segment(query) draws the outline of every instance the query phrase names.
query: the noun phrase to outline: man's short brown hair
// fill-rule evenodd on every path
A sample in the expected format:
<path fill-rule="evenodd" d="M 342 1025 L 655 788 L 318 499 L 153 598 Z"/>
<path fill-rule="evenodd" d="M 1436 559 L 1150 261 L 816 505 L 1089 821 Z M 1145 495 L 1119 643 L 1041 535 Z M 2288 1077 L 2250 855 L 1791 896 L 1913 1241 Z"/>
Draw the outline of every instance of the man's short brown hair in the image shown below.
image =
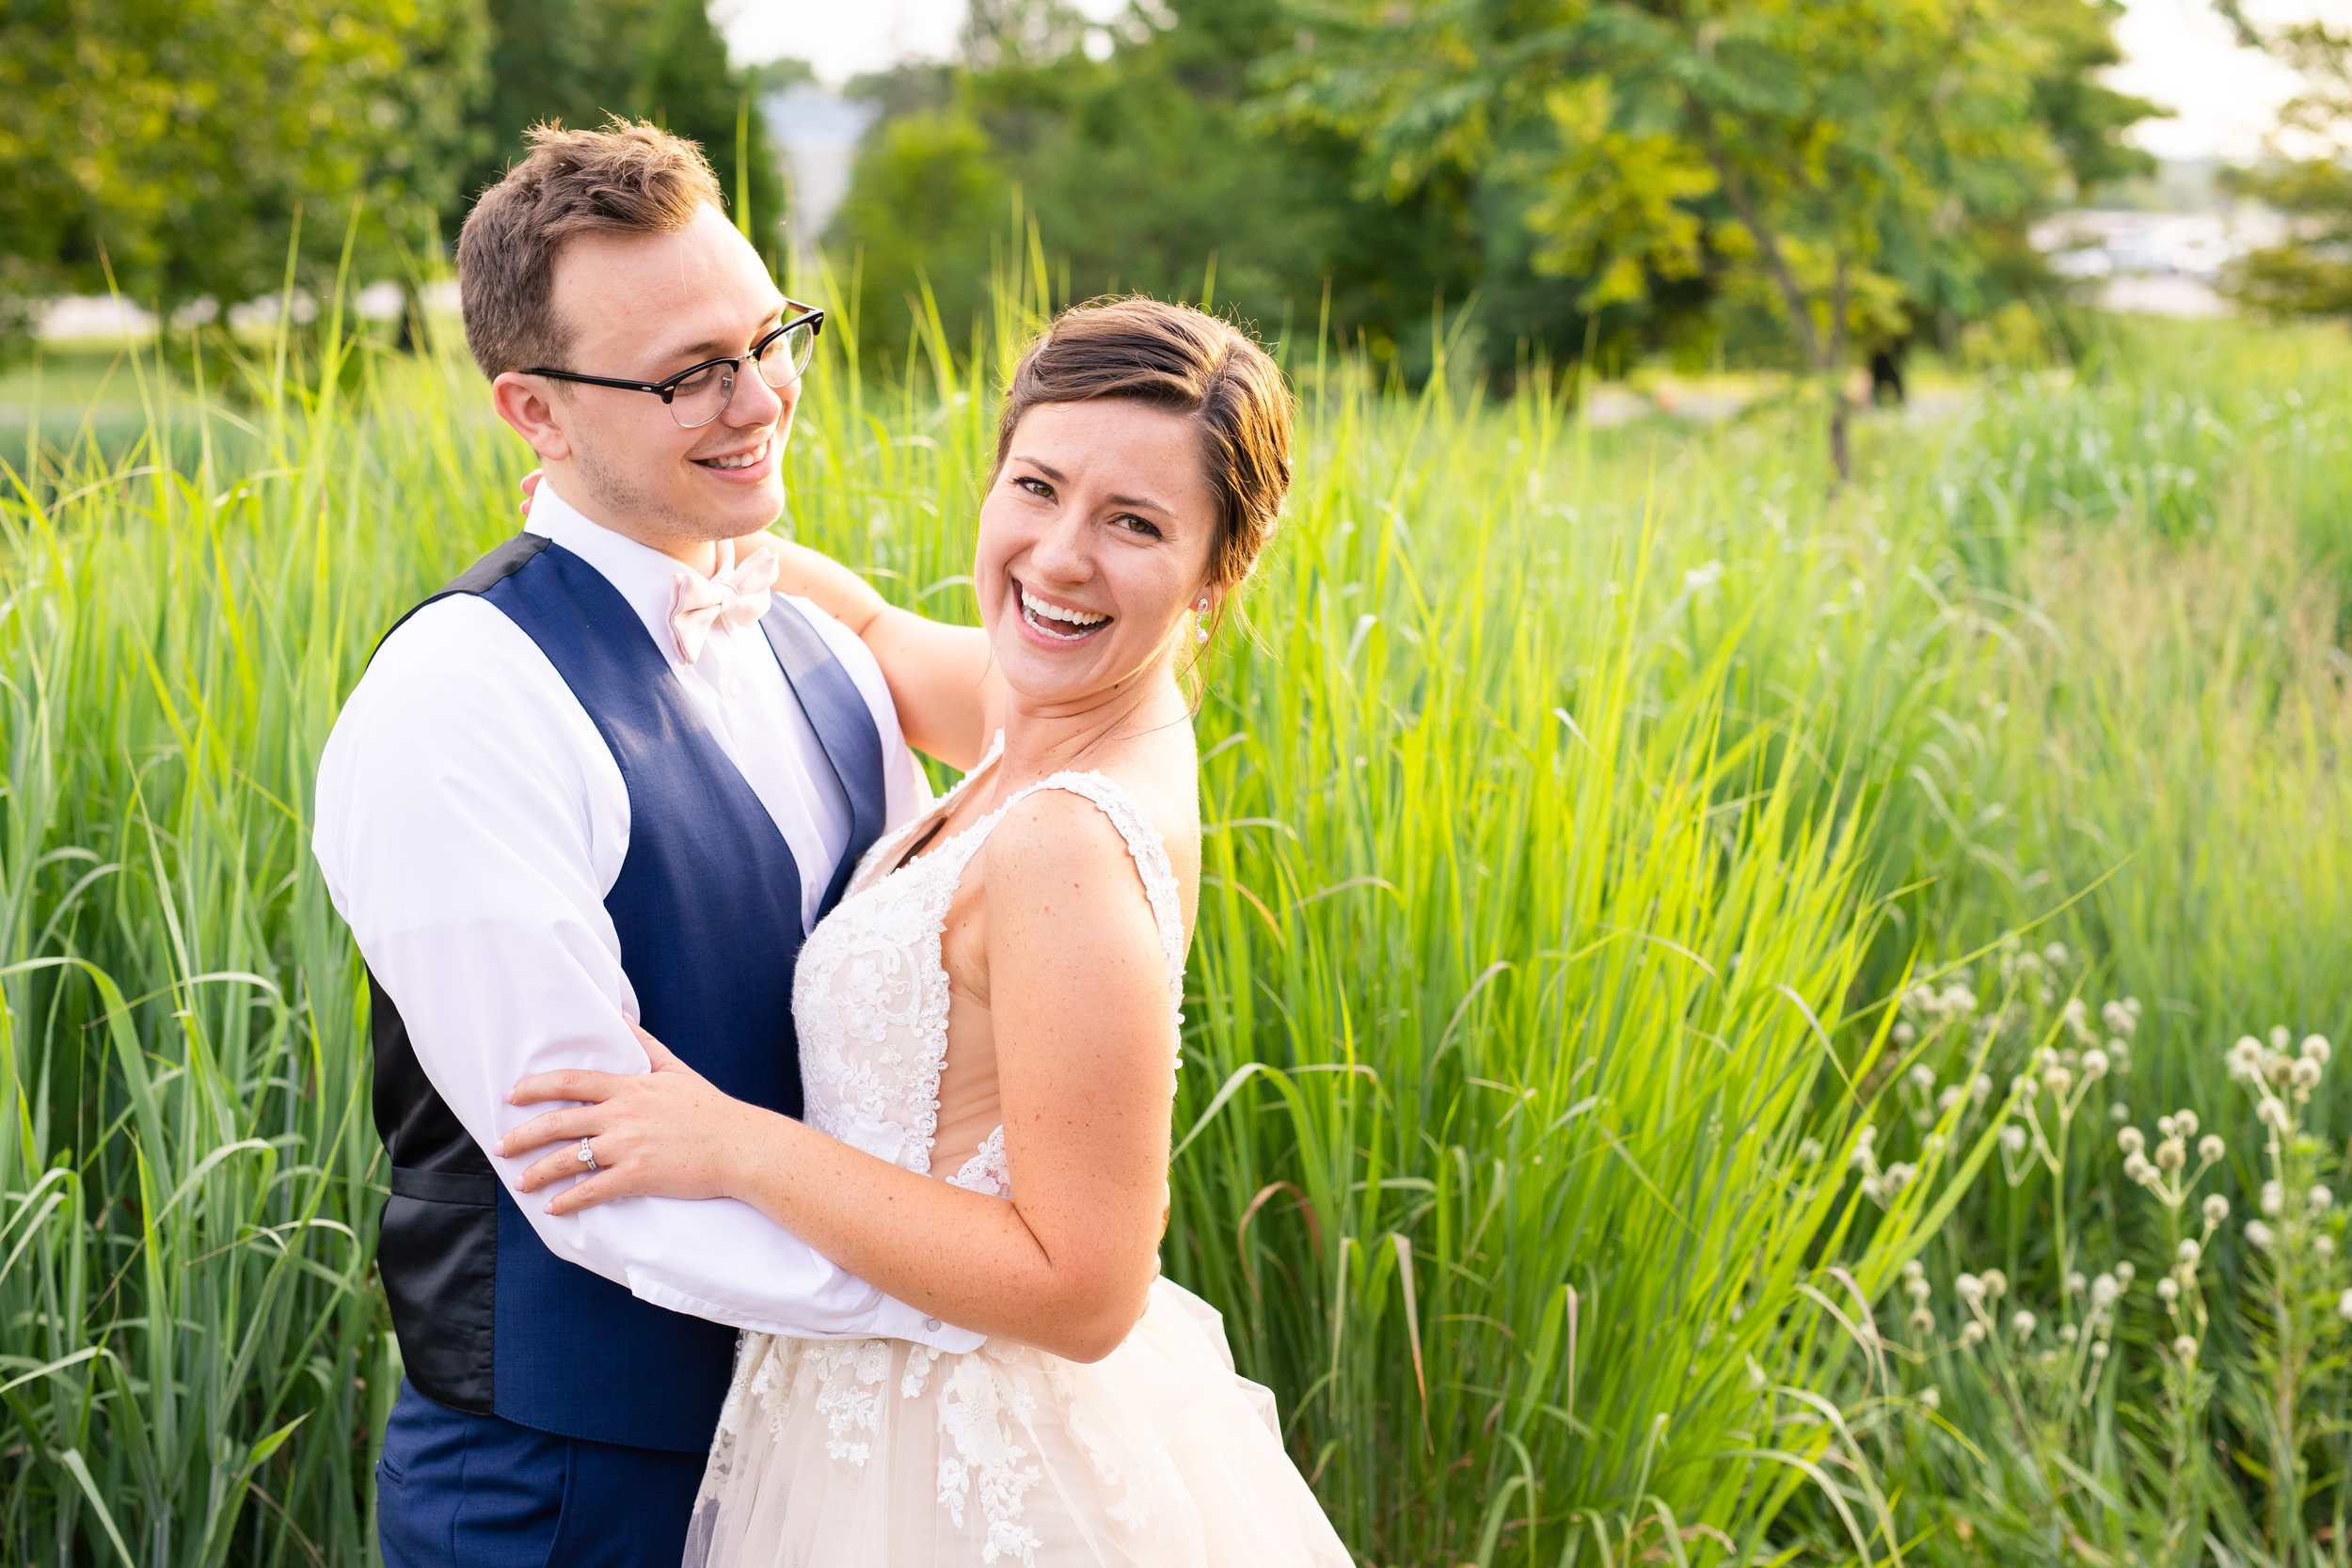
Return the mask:
<path fill-rule="evenodd" d="M 561 363 L 570 346 L 570 330 L 552 307 L 554 261 L 566 241 L 582 233 L 662 234 L 683 229 L 705 204 L 723 210 L 722 191 L 698 144 L 647 124 L 613 117 L 604 130 L 567 130 L 552 123 L 534 126 L 525 134 L 533 150 L 479 198 L 465 221 L 458 246 L 461 296 L 468 345 L 485 375 Z"/>

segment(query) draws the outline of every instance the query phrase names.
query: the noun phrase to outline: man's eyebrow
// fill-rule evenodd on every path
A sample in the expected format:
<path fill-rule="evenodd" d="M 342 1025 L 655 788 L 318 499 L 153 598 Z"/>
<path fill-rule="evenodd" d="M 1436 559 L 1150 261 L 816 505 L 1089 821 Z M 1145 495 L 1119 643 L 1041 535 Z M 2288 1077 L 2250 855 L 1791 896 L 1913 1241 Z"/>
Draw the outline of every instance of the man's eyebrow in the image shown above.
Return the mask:
<path fill-rule="evenodd" d="M 707 340 L 674 350 L 671 356 L 675 358 L 699 360 L 724 356 L 730 352 L 730 346 L 722 340 Z M 780 299 L 762 319 L 759 325 L 740 347 L 735 348 L 732 352 L 741 352 L 765 330 L 778 322 L 783 314 L 785 302 Z"/>

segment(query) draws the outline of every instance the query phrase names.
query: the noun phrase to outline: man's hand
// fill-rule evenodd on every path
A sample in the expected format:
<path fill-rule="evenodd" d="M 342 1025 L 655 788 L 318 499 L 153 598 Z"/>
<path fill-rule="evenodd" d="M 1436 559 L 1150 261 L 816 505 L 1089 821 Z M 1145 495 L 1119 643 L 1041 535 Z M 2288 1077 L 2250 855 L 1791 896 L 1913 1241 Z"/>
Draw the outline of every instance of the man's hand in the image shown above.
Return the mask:
<path fill-rule="evenodd" d="M 721 1093 L 643 1029 L 635 1029 L 653 1070 L 630 1075 L 571 1069 L 535 1075 L 517 1084 L 508 1098 L 515 1105 L 559 1100 L 587 1102 L 534 1117 L 501 1138 L 498 1153 L 515 1156 L 550 1143 L 562 1146 L 526 1168 L 520 1189 L 529 1193 L 590 1169 L 578 1154 L 583 1139 L 596 1156 L 594 1173 L 553 1196 L 544 1207 L 548 1214 L 566 1214 L 620 1197 L 648 1195 L 695 1200 L 736 1196 L 734 1175 L 760 1137 L 762 1121 L 780 1119 Z"/>

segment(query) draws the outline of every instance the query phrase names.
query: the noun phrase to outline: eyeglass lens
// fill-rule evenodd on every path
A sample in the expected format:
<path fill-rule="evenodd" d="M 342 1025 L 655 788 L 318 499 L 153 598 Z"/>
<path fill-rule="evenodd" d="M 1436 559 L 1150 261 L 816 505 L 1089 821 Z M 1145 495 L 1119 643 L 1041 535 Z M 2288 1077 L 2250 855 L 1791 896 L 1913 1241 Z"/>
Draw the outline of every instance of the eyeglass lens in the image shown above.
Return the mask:
<path fill-rule="evenodd" d="M 734 367 L 723 363 L 708 367 L 675 387 L 669 406 L 675 421 L 684 428 L 696 428 L 718 418 L 730 404 L 738 376 Z M 804 323 L 784 332 L 767 343 L 756 361 L 761 379 L 771 388 L 782 390 L 797 381 L 813 354 L 815 336 L 813 326 Z"/>

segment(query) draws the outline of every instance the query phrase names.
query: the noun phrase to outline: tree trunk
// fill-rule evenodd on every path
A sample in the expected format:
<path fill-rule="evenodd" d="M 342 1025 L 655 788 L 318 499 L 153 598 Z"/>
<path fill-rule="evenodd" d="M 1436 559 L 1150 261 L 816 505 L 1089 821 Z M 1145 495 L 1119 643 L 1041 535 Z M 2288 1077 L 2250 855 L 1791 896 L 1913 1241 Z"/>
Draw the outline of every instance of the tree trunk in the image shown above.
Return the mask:
<path fill-rule="evenodd" d="M 1705 109 L 1693 103 L 1689 109 L 1689 120 L 1732 209 L 1756 243 L 1766 270 L 1782 297 L 1796 341 L 1812 373 L 1826 388 L 1831 399 L 1830 442 L 1836 484 L 1842 486 L 1851 476 L 1847 435 L 1848 410 L 1839 373 L 1843 370 L 1848 336 L 1846 323 L 1848 285 L 1847 262 L 1842 248 L 1839 254 L 1829 335 L 1826 341 L 1810 316 L 1810 301 L 1788 261 L 1775 231 L 1764 221 L 1760 211 L 1722 146 Z"/>

